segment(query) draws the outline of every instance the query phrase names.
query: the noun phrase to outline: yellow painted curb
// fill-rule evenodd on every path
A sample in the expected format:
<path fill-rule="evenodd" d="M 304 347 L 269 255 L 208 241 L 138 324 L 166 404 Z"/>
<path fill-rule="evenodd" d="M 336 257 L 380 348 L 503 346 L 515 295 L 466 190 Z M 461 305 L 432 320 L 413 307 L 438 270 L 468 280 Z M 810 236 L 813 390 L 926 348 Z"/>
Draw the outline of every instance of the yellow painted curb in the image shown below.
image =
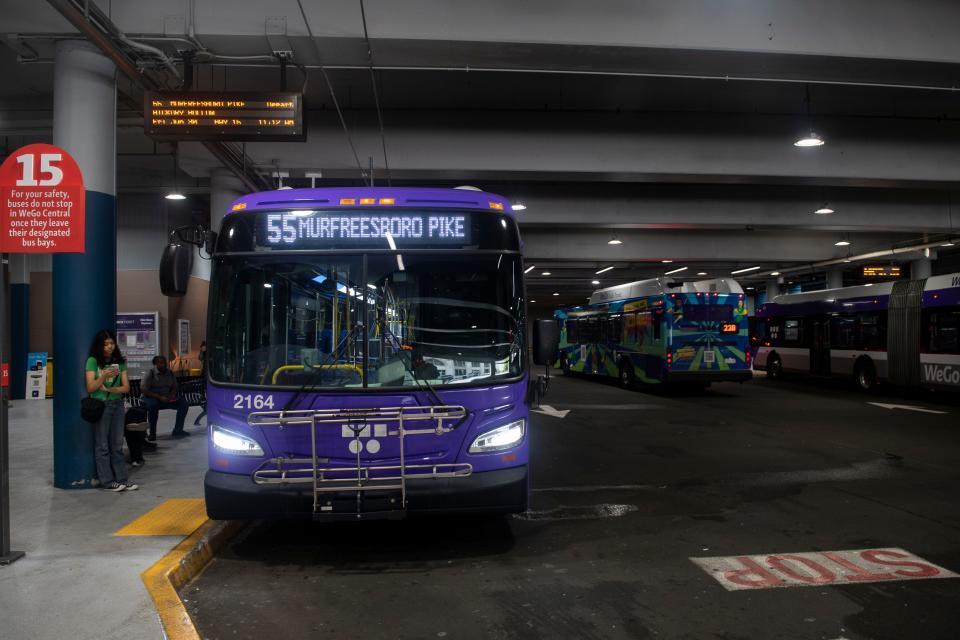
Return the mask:
<path fill-rule="evenodd" d="M 208 520 L 157 562 L 140 575 L 155 605 L 167 638 L 171 640 L 201 640 L 187 611 L 179 597 L 177 590 L 199 574 L 222 546 L 242 528 L 244 521 L 212 521 Z"/>

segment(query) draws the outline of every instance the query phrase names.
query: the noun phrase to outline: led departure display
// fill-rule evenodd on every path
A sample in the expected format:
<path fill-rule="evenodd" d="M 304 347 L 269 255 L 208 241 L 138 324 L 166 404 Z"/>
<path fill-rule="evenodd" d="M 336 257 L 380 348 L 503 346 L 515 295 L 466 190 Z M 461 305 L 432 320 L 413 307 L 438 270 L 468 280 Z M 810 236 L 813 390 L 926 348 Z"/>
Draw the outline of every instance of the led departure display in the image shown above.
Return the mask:
<path fill-rule="evenodd" d="M 258 234 L 258 245 L 290 249 L 305 248 L 319 248 L 332 245 L 359 245 L 377 248 L 401 248 L 413 245 L 437 245 L 463 246 L 471 243 L 471 219 L 469 214 L 455 213 L 336 212 L 291 211 L 263 214 L 262 226 Z"/>
<path fill-rule="evenodd" d="M 862 268 L 863 276 L 869 278 L 901 277 L 901 267 L 898 265 L 867 265 Z"/>
<path fill-rule="evenodd" d="M 306 139 L 303 118 L 303 95 L 298 93 L 213 93 L 171 92 L 148 92 L 145 97 L 145 132 L 152 137 L 168 140 L 214 140 L 231 141 L 300 140 Z"/>

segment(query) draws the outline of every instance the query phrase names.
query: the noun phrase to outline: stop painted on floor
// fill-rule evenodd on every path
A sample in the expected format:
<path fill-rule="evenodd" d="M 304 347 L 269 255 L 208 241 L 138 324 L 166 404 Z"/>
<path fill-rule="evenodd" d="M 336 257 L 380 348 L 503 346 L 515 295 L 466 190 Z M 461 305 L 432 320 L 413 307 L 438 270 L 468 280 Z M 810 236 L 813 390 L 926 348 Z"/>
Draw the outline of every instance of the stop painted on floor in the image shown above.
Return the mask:
<path fill-rule="evenodd" d="M 822 586 L 876 582 L 960 577 L 956 573 L 927 561 L 903 549 L 897 548 L 870 549 L 693 558 L 689 559 L 718 581 L 727 591 L 806 586 Z"/>

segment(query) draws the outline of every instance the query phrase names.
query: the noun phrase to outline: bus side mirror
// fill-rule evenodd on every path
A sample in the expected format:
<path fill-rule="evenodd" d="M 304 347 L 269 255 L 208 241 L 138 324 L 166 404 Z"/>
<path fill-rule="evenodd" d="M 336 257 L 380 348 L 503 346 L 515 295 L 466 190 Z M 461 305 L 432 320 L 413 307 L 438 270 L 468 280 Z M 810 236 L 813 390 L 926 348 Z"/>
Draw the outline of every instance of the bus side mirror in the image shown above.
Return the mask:
<path fill-rule="evenodd" d="M 171 242 L 165 247 L 161 259 L 159 273 L 160 285 L 163 296 L 178 297 L 186 295 L 192 265 L 193 247 L 175 242 Z"/>
<path fill-rule="evenodd" d="M 537 365 L 553 365 L 557 360 L 559 345 L 559 327 L 556 321 L 551 319 L 539 319 L 534 321 L 533 326 L 533 362 Z"/>

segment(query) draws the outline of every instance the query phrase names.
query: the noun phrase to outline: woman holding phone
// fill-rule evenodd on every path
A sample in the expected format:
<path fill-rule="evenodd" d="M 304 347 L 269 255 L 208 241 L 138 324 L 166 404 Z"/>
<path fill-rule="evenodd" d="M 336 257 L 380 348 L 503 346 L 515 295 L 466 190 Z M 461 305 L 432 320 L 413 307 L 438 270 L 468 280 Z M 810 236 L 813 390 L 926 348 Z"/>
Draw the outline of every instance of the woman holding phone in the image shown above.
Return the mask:
<path fill-rule="evenodd" d="M 103 401 L 105 405 L 102 417 L 95 425 L 95 458 L 98 477 L 102 488 L 114 492 L 138 490 L 138 485 L 129 482 L 123 454 L 124 418 L 125 409 L 122 394 L 129 392 L 129 384 L 126 361 L 122 355 L 113 332 L 101 329 L 94 337 L 85 366 L 86 388 L 90 396 Z"/>

